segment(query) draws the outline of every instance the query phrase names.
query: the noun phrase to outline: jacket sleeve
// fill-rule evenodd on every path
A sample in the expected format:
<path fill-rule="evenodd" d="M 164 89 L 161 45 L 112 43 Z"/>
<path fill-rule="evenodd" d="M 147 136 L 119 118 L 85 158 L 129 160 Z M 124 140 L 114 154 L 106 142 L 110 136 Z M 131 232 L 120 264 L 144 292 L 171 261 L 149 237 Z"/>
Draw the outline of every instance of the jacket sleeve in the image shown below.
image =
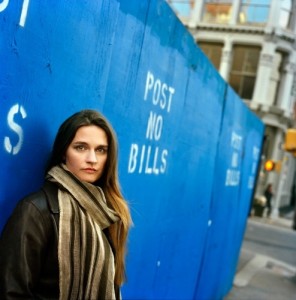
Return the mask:
<path fill-rule="evenodd" d="M 41 212 L 32 201 L 25 199 L 20 202 L 15 209 L 12 215 L 5 226 L 0 239 L 0 299 L 15 299 L 15 298 L 30 299 L 34 299 L 34 289 L 38 281 L 42 264 L 46 255 L 46 239 L 48 226 Z"/>

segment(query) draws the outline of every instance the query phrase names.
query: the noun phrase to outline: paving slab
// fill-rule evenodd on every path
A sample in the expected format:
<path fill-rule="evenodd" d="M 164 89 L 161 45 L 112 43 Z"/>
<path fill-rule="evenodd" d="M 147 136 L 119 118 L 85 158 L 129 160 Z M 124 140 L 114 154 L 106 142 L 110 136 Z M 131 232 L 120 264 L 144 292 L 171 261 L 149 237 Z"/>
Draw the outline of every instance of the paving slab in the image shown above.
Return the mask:
<path fill-rule="evenodd" d="M 242 250 L 240 260 L 243 261 L 242 268 L 238 267 L 238 271 L 234 280 L 233 287 L 228 295 L 223 299 L 228 300 L 296 300 L 296 267 L 263 255 L 252 254 L 247 251 Z"/>

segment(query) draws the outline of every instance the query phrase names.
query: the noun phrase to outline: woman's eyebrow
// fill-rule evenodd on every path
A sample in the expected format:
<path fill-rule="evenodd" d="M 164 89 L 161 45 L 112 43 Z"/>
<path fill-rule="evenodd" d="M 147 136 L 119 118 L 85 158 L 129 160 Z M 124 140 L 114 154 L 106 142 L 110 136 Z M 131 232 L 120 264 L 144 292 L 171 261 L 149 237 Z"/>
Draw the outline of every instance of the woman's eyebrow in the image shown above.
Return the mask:
<path fill-rule="evenodd" d="M 81 141 L 77 141 L 72 144 L 81 144 L 79 145 L 83 144 L 81 145 L 86 145 L 89 143 Z"/>
<path fill-rule="evenodd" d="M 88 145 L 89 143 L 82 141 L 77 141 L 72 144 L 76 145 Z M 108 144 L 99 144 L 95 147 L 101 147 L 108 148 Z"/>

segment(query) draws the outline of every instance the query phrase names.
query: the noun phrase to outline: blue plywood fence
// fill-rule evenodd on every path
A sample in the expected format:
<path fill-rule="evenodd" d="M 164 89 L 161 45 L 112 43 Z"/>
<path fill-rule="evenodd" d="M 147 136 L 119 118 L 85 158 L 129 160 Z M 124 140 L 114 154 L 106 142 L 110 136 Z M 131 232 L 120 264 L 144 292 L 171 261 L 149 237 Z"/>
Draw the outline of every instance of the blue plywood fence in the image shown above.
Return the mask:
<path fill-rule="evenodd" d="M 122 289 L 123 299 L 222 299 L 231 288 L 253 191 L 264 127 L 222 79 L 194 42 L 190 35 L 164 1 L 108 0 L 35 1 L 23 0 L 8 0 L 0 2 L 0 55 L 1 59 L 0 78 L 0 156 L 1 160 L 0 179 L 0 228 L 2 228 L 19 198 L 41 187 L 45 163 L 60 122 L 73 113 L 84 108 L 96 108 L 108 117 L 116 129 L 120 145 L 120 178 L 124 194 L 130 203 L 134 226 L 130 232 L 127 265 L 128 282 Z"/>

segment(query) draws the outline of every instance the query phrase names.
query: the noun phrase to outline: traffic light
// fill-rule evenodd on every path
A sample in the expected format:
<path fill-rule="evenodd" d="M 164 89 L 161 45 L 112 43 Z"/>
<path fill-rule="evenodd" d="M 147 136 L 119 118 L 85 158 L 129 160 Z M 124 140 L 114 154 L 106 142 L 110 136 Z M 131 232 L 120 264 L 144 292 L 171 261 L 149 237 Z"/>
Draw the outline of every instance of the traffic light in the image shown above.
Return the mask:
<path fill-rule="evenodd" d="M 266 160 L 264 164 L 264 170 L 268 172 L 273 171 L 275 169 L 276 165 L 276 163 L 272 160 Z"/>
<path fill-rule="evenodd" d="M 286 132 L 284 148 L 285 150 L 294 154 L 295 156 L 296 148 L 296 129 L 288 129 Z"/>

